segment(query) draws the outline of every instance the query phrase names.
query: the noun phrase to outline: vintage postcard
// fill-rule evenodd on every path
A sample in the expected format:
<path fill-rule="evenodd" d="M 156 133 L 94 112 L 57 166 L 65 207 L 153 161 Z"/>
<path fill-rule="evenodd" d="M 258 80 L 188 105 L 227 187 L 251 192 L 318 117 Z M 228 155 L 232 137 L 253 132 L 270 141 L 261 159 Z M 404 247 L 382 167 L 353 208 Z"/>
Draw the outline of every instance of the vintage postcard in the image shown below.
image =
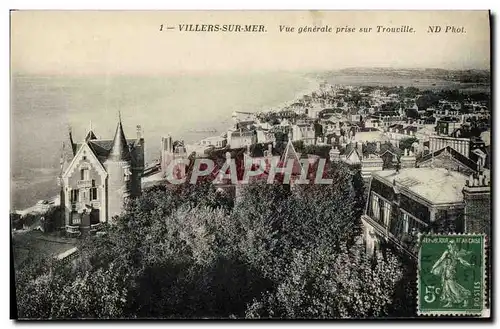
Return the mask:
<path fill-rule="evenodd" d="M 464 318 L 485 319 L 491 318 L 491 222 L 492 132 L 490 12 L 486 11 L 41 11 L 19 10 L 10 13 L 11 71 L 10 210 L 13 318 L 26 320 L 65 319 L 390 319 Z"/>

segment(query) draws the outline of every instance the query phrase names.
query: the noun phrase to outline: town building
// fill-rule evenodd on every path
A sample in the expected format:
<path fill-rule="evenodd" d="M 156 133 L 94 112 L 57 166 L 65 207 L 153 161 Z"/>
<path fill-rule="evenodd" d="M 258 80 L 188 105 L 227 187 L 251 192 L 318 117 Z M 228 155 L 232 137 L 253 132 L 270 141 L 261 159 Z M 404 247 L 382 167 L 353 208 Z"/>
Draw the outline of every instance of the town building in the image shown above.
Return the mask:
<path fill-rule="evenodd" d="M 99 223 L 109 222 L 123 211 L 125 202 L 128 198 L 137 196 L 141 194 L 141 178 L 144 168 L 144 142 L 140 126 L 137 126 L 137 137 L 133 139 L 126 139 L 123 129 L 121 119 L 119 119 L 113 139 L 98 139 L 91 127 L 82 143 L 75 143 L 70 130 L 68 142 L 63 143 L 63 147 L 61 159 L 61 170 L 59 178 L 60 192 L 60 203 L 64 208 L 65 225 L 68 232 L 78 234 L 83 231 L 95 230 Z"/>
<path fill-rule="evenodd" d="M 257 139 L 257 143 L 261 144 L 265 144 L 275 142 L 276 138 L 275 139 L 275 135 L 272 131 L 272 127 L 266 128 L 260 126 L 256 128 Z"/>
<path fill-rule="evenodd" d="M 418 129 L 418 127 L 414 125 L 393 124 L 388 127 L 388 132 L 387 130 L 386 134 L 390 139 L 391 140 L 400 140 L 408 138 L 415 138 L 415 135 Z"/>
<path fill-rule="evenodd" d="M 314 122 L 311 120 L 297 120 L 296 124 L 292 125 L 292 135 L 293 141 L 303 141 L 305 145 L 313 145 L 315 142 L 315 133 Z"/>
<path fill-rule="evenodd" d="M 200 143 L 201 145 L 209 147 L 222 148 L 224 148 L 227 144 L 227 138 L 223 136 L 211 136 L 201 140 Z"/>
<path fill-rule="evenodd" d="M 439 223 L 451 226 L 447 227 L 454 232 L 488 233 L 490 222 L 490 184 L 488 174 L 478 173 L 468 176 L 461 172 L 453 171 L 443 168 L 406 168 L 398 170 L 385 170 L 373 173 L 369 189 L 365 213 L 362 217 L 362 221 L 364 228 L 364 235 L 367 251 L 371 254 L 383 244 L 387 243 L 411 257 L 416 257 L 418 233 L 428 231 Z"/>
<path fill-rule="evenodd" d="M 163 178 L 167 174 L 167 170 L 169 170 L 169 165 L 174 161 L 179 165 L 174 169 L 179 171 L 178 176 L 184 176 L 185 172 L 185 166 L 181 165 L 180 163 L 187 159 L 188 154 L 186 148 L 183 143 L 179 142 L 175 143 L 170 135 L 166 137 L 162 137 L 161 143 L 160 166 Z"/>
<path fill-rule="evenodd" d="M 456 129 L 461 127 L 463 122 L 460 118 L 454 116 L 452 117 L 444 117 L 438 120 L 436 126 L 437 134 L 440 135 L 444 136 L 448 136 Z"/>
<path fill-rule="evenodd" d="M 431 153 L 442 149 L 449 146 L 460 153 L 466 157 L 469 157 L 470 147 L 470 138 L 460 138 L 445 136 L 436 135 L 434 136 L 429 136 L 429 150 Z"/>
<path fill-rule="evenodd" d="M 228 130 L 227 135 L 227 143 L 230 148 L 240 148 L 255 144 L 257 143 L 257 134 L 255 125 L 254 121 L 242 121 L 236 123 L 233 127 Z"/>

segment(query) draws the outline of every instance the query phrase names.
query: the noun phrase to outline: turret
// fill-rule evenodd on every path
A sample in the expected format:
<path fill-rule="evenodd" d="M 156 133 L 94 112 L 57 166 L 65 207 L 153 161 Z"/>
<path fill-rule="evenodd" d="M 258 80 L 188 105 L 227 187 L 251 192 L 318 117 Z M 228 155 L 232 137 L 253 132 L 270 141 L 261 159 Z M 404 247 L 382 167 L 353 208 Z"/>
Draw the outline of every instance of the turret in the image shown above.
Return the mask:
<path fill-rule="evenodd" d="M 118 123 L 110 152 L 107 159 L 108 161 L 123 162 L 130 162 L 131 158 L 127 141 L 124 134 L 122 124 L 120 119 Z"/>
<path fill-rule="evenodd" d="M 108 215 L 110 219 L 114 216 L 120 214 L 124 208 L 124 203 L 131 194 L 132 178 L 131 157 L 126 139 L 123 130 L 122 123 L 120 118 L 118 123 L 110 152 L 105 163 L 106 170 L 108 173 Z"/>

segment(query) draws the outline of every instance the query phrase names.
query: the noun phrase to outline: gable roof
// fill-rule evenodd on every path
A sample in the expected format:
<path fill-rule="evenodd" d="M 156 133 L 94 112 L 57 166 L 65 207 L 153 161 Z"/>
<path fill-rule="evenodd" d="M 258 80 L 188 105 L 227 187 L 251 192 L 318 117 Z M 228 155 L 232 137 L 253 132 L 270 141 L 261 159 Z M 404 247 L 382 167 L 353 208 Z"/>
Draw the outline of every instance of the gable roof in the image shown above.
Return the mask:
<path fill-rule="evenodd" d="M 355 153 L 358 157 L 360 160 L 364 157 L 363 156 L 362 154 L 359 154 L 359 152 L 355 144 L 354 143 L 350 143 L 348 144 L 347 144 L 344 150 L 340 152 L 341 155 L 345 155 L 347 159 L 348 158 L 350 157 L 352 153 Z"/>
<path fill-rule="evenodd" d="M 476 162 L 460 153 L 450 146 L 446 146 L 446 147 L 439 150 L 437 150 L 426 155 L 417 160 L 417 165 L 429 161 L 433 158 L 436 157 L 445 152 L 449 153 L 453 159 L 459 162 L 463 165 L 474 171 L 478 171 L 478 167 Z"/>
<path fill-rule="evenodd" d="M 94 152 L 89 145 L 89 143 L 85 143 L 81 145 L 81 146 L 74 157 L 69 165 L 64 172 L 62 176 L 64 178 L 68 176 L 73 171 L 78 159 L 80 159 L 85 151 L 89 150 L 88 154 L 88 158 L 91 163 L 96 166 L 97 170 L 99 171 L 100 175 L 106 176 L 108 174 L 107 173 L 103 165 L 99 160 Z"/>
<path fill-rule="evenodd" d="M 88 144 L 89 148 L 93 151 L 96 156 L 101 163 L 104 163 L 107 159 L 113 145 L 114 140 L 110 139 L 98 139 L 94 140 L 90 140 L 85 143 L 79 143 L 75 144 L 77 150 L 79 150 L 84 144 Z M 134 145 L 136 141 L 135 139 L 127 139 L 127 145 Z"/>
<path fill-rule="evenodd" d="M 289 139 L 286 146 L 284 151 L 280 159 L 281 162 L 286 166 L 286 165 L 290 159 L 294 160 L 293 168 L 292 170 L 292 174 L 300 174 L 302 171 L 302 165 L 301 165 L 299 156 L 296 151 L 291 140 L 292 139 Z"/>

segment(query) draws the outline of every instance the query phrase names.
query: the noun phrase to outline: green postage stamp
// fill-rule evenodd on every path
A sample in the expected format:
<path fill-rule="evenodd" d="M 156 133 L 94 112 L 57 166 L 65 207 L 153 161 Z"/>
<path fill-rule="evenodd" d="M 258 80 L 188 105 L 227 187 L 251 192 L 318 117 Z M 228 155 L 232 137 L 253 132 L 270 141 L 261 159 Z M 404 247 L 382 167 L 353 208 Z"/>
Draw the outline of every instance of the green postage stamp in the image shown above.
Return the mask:
<path fill-rule="evenodd" d="M 420 237 L 418 267 L 418 315 L 485 315 L 486 282 L 485 277 L 485 236 L 481 234 L 452 234 L 448 235 L 434 234 L 422 234 Z"/>

